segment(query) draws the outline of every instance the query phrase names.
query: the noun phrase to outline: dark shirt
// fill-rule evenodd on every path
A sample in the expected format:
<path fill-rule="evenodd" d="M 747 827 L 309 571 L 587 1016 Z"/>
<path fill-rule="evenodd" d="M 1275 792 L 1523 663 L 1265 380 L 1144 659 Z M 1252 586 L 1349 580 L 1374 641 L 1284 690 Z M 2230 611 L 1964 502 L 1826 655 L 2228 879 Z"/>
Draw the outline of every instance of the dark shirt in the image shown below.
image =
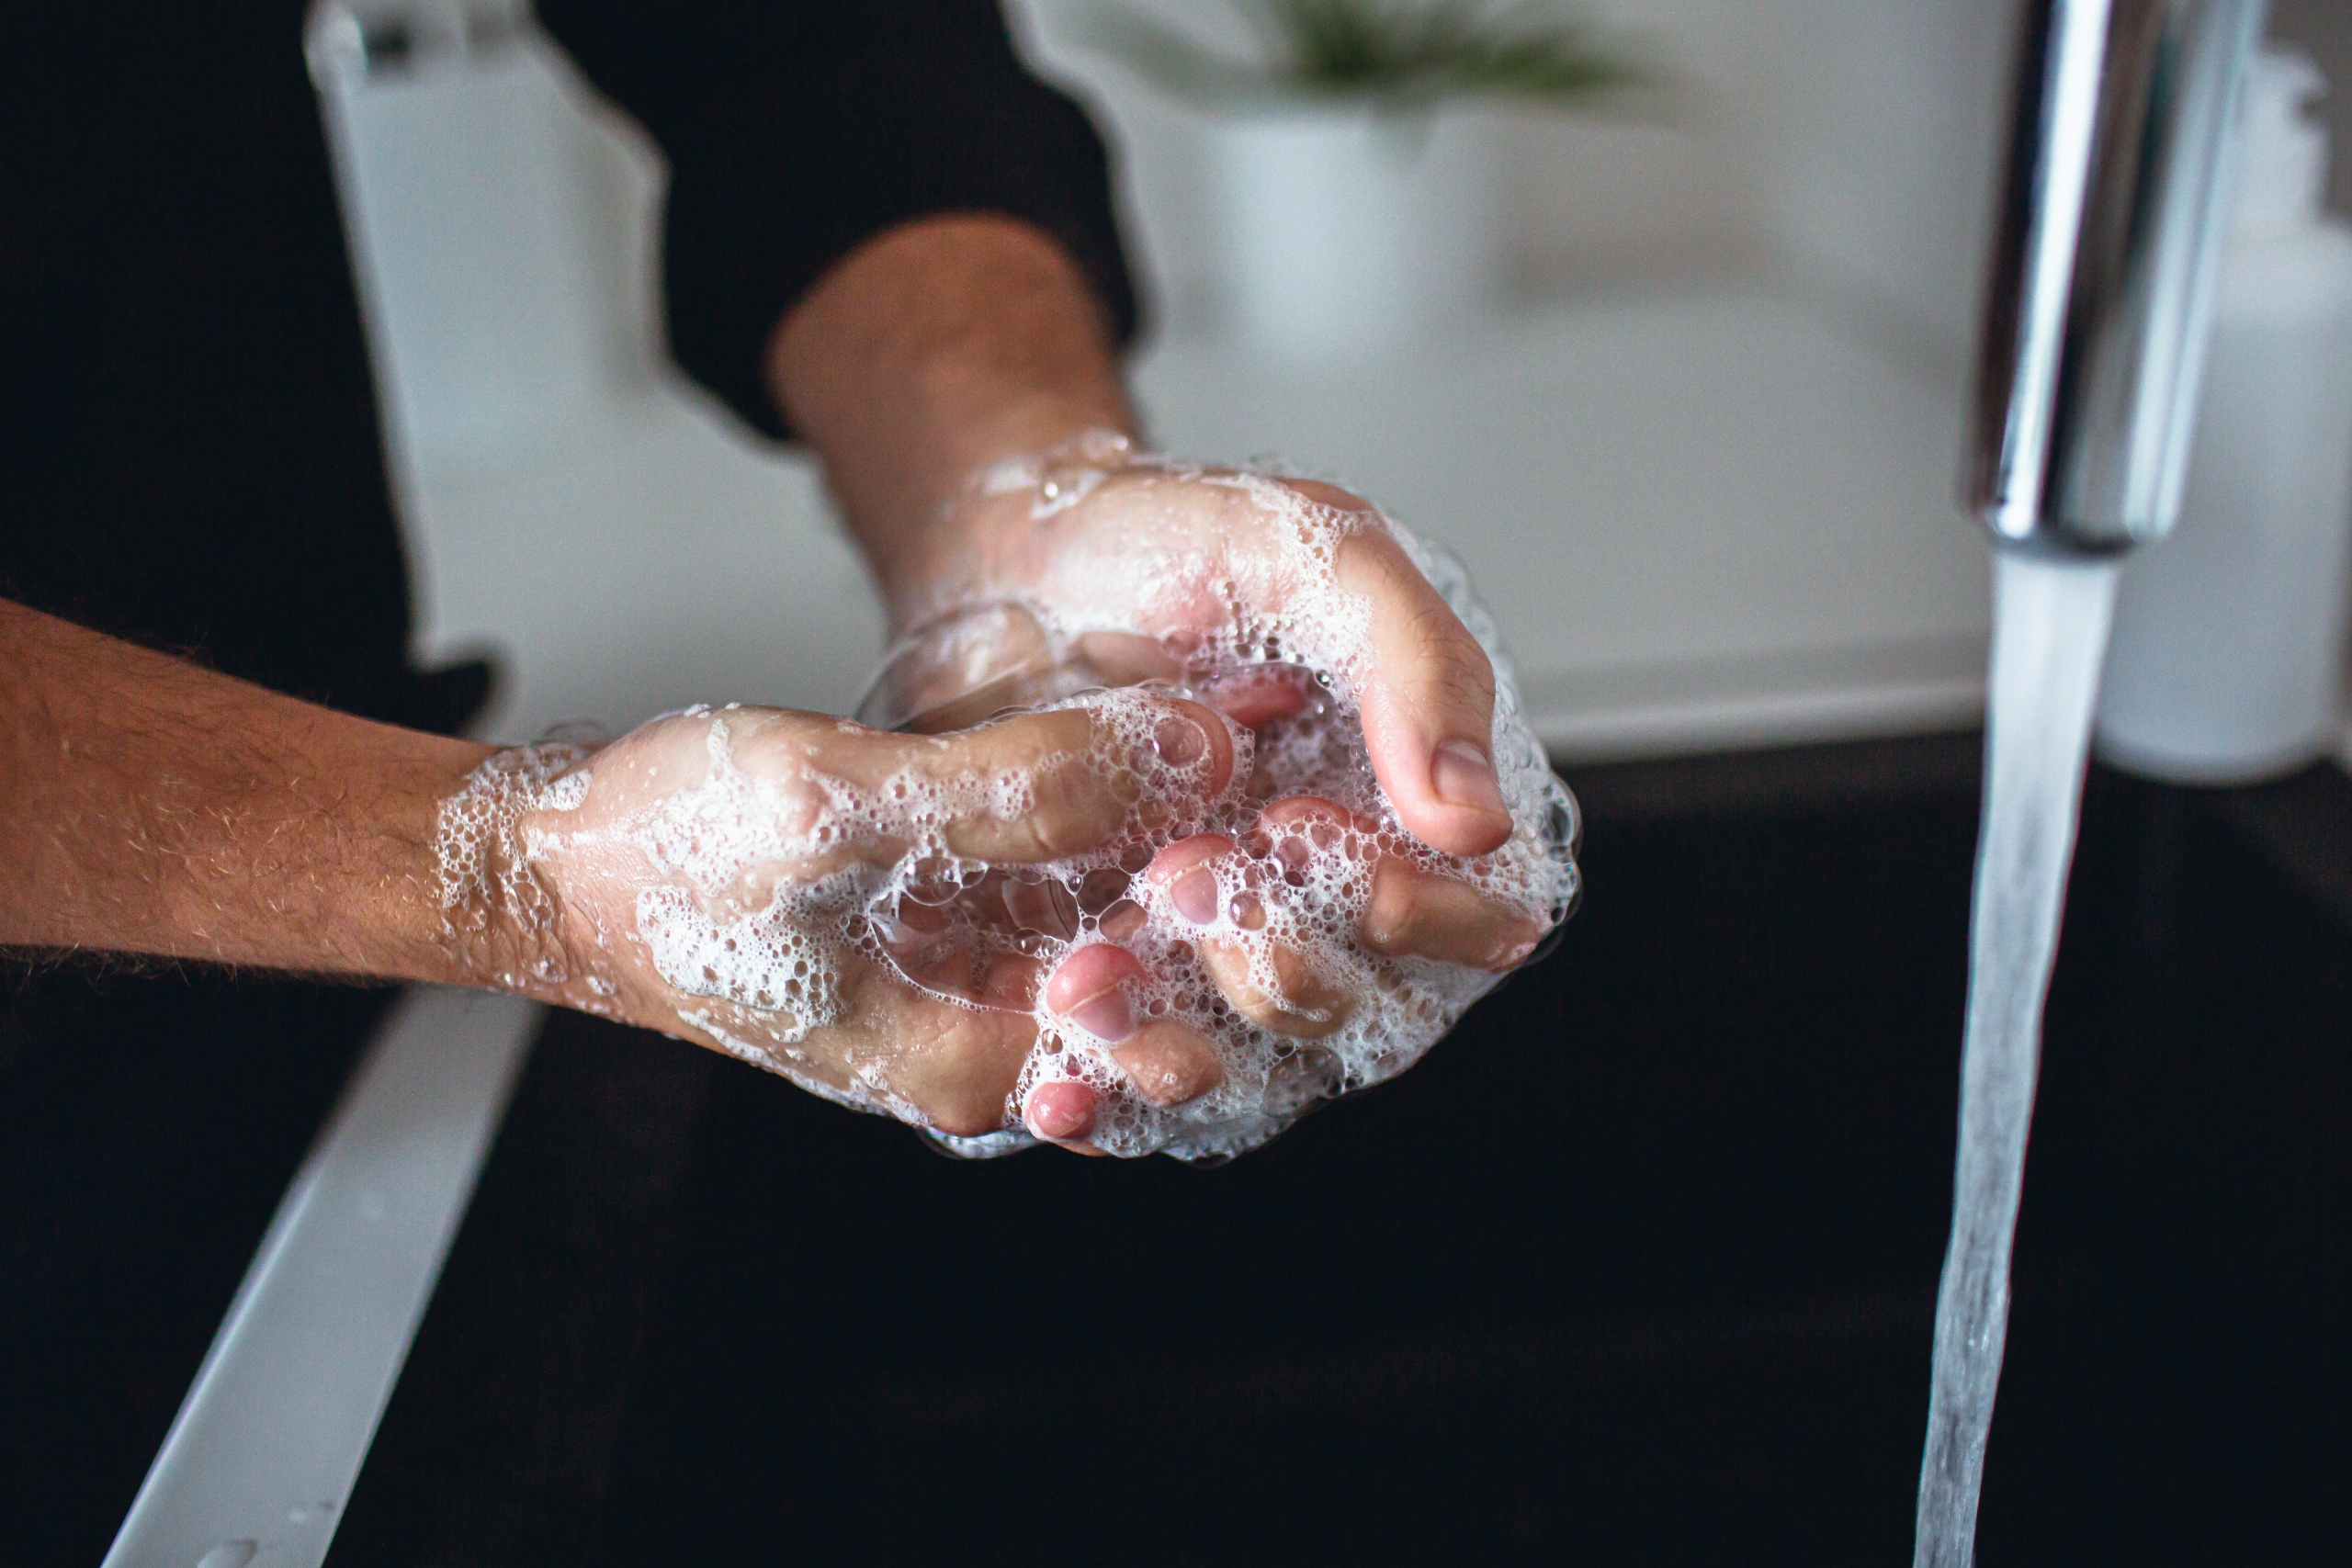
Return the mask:
<path fill-rule="evenodd" d="M 393 720 L 429 725 L 458 717 L 407 666 L 410 596 L 380 451 L 378 414 L 315 94 L 302 56 L 303 0 L 75 0 L 15 6 L 0 28 L 0 594 L 300 695 Z M 1113 227 L 1102 147 L 1078 107 L 1021 71 L 992 0 L 545 0 L 540 18 L 594 83 L 652 131 L 673 165 L 663 236 L 670 341 L 681 364 L 758 429 L 783 435 L 757 369 L 766 339 L 792 300 L 848 250 L 897 222 L 930 212 L 986 209 L 1027 218 L 1058 237 L 1092 277 L 1123 334 L 1135 314 Z"/>

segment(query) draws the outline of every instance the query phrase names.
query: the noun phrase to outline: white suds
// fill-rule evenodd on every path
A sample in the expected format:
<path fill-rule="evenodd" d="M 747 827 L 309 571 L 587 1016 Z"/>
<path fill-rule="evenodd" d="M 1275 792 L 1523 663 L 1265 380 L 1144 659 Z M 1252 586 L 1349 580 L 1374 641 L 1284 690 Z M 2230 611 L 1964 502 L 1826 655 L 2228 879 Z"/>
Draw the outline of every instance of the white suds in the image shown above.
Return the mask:
<path fill-rule="evenodd" d="M 1030 1015 L 1036 1035 L 997 1133 L 939 1141 L 967 1155 L 1000 1154 L 1029 1144 L 1020 1108 L 1042 1083 L 1082 1081 L 1098 1096 L 1093 1144 L 1112 1154 L 1224 1157 L 1262 1144 L 1322 1100 L 1392 1077 L 1416 1062 L 1500 976 L 1482 968 L 1374 953 L 1358 933 L 1383 860 L 1464 884 L 1545 931 L 1564 919 L 1577 891 L 1575 807 L 1524 720 L 1510 669 L 1459 567 L 1375 513 L 1325 506 L 1272 476 L 1140 457 L 1114 437 L 989 469 L 972 492 L 998 502 L 1021 497 L 1050 544 L 1046 569 L 1020 581 L 971 579 L 940 616 L 895 651 L 862 715 L 885 728 L 928 715 L 960 729 L 1003 712 L 1083 708 L 1091 720 L 1084 755 L 1054 760 L 1108 785 L 1126 819 L 1094 849 L 1059 858 L 992 864 L 954 852 L 958 825 L 1032 820 L 1040 776 L 937 778 L 909 770 L 861 789 L 817 768 L 746 770 L 736 755 L 743 711 L 688 710 L 707 724 L 707 773 L 638 811 L 576 829 L 560 825 L 588 792 L 577 749 L 540 748 L 494 757 L 443 810 L 440 834 L 446 908 L 489 900 L 527 920 L 548 908 L 534 865 L 588 845 L 628 852 L 647 875 L 625 918 L 675 998 L 676 1017 L 725 1047 L 833 1099 L 920 1121 L 871 1057 L 829 1077 L 809 1066 L 816 1033 L 863 1011 L 860 987 L 878 974 L 956 1007 Z M 1340 547 L 1364 529 L 1385 529 L 1437 588 L 1495 663 L 1493 761 L 1515 830 L 1494 852 L 1465 859 L 1433 852 L 1404 829 L 1368 762 L 1359 700 L 1371 656 L 1370 604 L 1339 585 Z M 1224 1072 L 1216 1088 L 1172 1109 L 1149 1104 L 1101 1042 L 1045 1009 L 1041 980 L 1075 949 L 1103 942 L 1126 949 L 1148 976 L 1125 987 L 1136 1021 L 1175 1020 L 1211 1042 Z M 1202 832 L 1230 837 L 1238 852 L 1216 860 L 1217 915 L 1194 925 L 1142 871 L 1161 849 Z M 1235 767 L 1223 790 L 1207 789 L 1214 759 L 1169 734 L 1170 696 L 1249 712 L 1235 692 L 1255 684 L 1283 691 L 1253 729 L 1228 723 Z M 1210 977 L 1207 948 L 1257 993 L 1320 995 L 1277 1033 L 1238 1010 Z M 1122 530 L 1052 534 L 1113 503 L 1124 508 Z M 1329 805 L 1264 811 L 1299 795 Z M 1209 502 L 1227 533 L 1198 525 Z"/>
<path fill-rule="evenodd" d="M 983 494 L 1032 493 L 1034 517 L 1050 523 L 1075 495 L 1102 498 L 1110 483 L 1129 487 L 1116 553 L 1089 557 L 1082 538 L 1057 557 L 1048 592 L 989 599 L 932 623 L 894 651 L 863 712 L 870 721 L 895 726 L 978 687 L 1035 708 L 1082 706 L 1102 716 L 1117 696 L 1087 650 L 1090 633 L 1143 633 L 1182 617 L 1187 635 L 1164 641 L 1174 668 L 1149 689 L 1213 702 L 1237 680 L 1289 681 L 1308 695 L 1301 710 L 1260 727 L 1236 769 L 1243 785 L 1201 822 L 1171 822 L 1121 848 L 964 883 L 962 889 L 923 890 L 905 870 L 885 883 L 868 909 L 905 977 L 939 995 L 976 999 L 964 976 L 979 973 L 991 948 L 1035 956 L 1047 972 L 1077 945 L 1112 939 L 1137 957 L 1149 978 L 1126 987 L 1134 1017 L 1177 1019 L 1215 1043 L 1225 1077 L 1206 1096 L 1170 1110 L 1147 1104 L 1096 1041 L 1035 1005 L 1038 1035 L 1000 1134 L 944 1143 L 977 1155 L 1022 1146 L 1017 1109 L 1040 1083 L 1076 1080 L 1098 1091 L 1095 1145 L 1122 1156 L 1162 1151 L 1189 1158 L 1227 1156 L 1265 1142 L 1321 1099 L 1385 1080 L 1413 1065 L 1500 976 L 1464 965 L 1373 953 L 1357 935 L 1383 858 L 1464 883 L 1549 931 L 1564 919 L 1576 895 L 1576 809 L 1525 720 L 1508 659 L 1458 564 L 1381 515 L 1323 505 L 1266 473 L 1209 469 L 1133 454 L 1113 440 L 1000 468 L 982 477 Z M 1338 585 L 1340 546 L 1363 528 L 1385 528 L 1491 656 L 1497 682 L 1492 756 L 1516 829 L 1499 850 L 1472 859 L 1440 854 L 1404 829 L 1371 769 L 1357 701 L 1370 656 L 1369 604 Z M 1313 1040 L 1273 1032 L 1241 1015 L 1211 980 L 1199 948 L 1208 942 L 1245 953 L 1252 987 L 1276 993 L 1278 957 L 1323 994 L 1349 998 L 1347 1014 Z M 1132 874 L 1159 850 L 1195 830 L 1228 834 L 1246 852 L 1216 862 L 1219 915 L 1208 927 L 1186 921 L 1163 888 Z M 1187 528 L 1153 529 L 1155 490 L 1182 508 L 1204 482 L 1227 490 L 1249 524 L 1255 550 L 1216 548 Z M 1267 803 L 1305 795 L 1342 808 L 1275 827 L 1259 815 Z M 1227 606 L 1223 626 L 1203 633 L 1198 605 Z M 945 693 L 932 678 L 944 664 L 959 677 Z M 1015 657 L 991 665 L 988 650 L 1011 646 Z"/>
<path fill-rule="evenodd" d="M 505 912 L 523 929 L 545 925 L 553 913 L 548 897 L 537 875 L 517 828 L 525 814 L 540 808 L 573 809 L 584 799 L 591 781 L 582 747 L 559 742 L 501 751 L 483 761 L 458 792 L 442 803 L 437 813 L 435 848 L 440 907 L 452 928 L 481 929 L 497 913 Z"/>

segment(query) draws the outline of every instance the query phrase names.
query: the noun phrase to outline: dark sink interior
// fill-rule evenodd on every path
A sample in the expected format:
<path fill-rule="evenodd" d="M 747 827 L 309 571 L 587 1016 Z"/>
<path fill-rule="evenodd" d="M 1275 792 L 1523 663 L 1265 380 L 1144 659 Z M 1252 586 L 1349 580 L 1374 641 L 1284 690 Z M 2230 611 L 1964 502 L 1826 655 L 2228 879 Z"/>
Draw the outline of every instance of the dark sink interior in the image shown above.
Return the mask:
<path fill-rule="evenodd" d="M 967 1165 L 729 1061 L 571 1016 L 555 1019 L 537 1047 L 334 1547 L 334 1564 L 751 1562 L 1905 1562 L 1934 1296 L 1947 1220 L 1978 750 L 1958 736 L 1585 772 L 1587 898 L 1564 943 L 1395 1085 L 1327 1109 L 1270 1148 L 1217 1169 L 1030 1155 Z M 2346 1528 L 2347 1054 L 2352 1052 L 2352 780 L 2324 768 L 2259 791 L 2182 792 L 2094 774 L 2055 994 L 2018 1249 L 2014 1331 L 1987 1472 L 1982 1562 L 2335 1561 Z"/>
<path fill-rule="evenodd" d="M 1404 1080 L 1317 1115 L 1275 1145 L 1218 1169 L 1028 1156 L 965 1165 L 729 1062 L 566 1018 L 541 1043 L 335 1544 L 336 1564 L 1091 1559 L 1123 1562 L 1905 1561 L 1949 1187 L 1977 750 L 1955 737 L 1583 773 L 1589 897 L 1559 952 L 1500 992 Z M 2340 1547 L 2346 1524 L 2346 1057 L 2352 1040 L 2352 783 L 2327 769 L 2268 790 L 2199 795 L 2094 775 L 2058 981 L 2018 1250 L 2015 1327 L 1985 1485 L 1981 1562 L 2288 1561 Z"/>

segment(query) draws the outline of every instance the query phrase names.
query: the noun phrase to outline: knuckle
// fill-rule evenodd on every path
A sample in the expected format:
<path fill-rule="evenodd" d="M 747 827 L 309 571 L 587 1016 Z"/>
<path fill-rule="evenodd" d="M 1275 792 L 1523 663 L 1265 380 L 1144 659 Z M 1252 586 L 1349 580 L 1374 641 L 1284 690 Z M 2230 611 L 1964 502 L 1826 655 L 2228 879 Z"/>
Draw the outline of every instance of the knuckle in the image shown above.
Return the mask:
<path fill-rule="evenodd" d="M 1196 1099 L 1216 1087 L 1223 1077 L 1221 1066 L 1203 1048 L 1185 1049 L 1172 1044 L 1138 1055 L 1140 1059 L 1122 1061 L 1137 1090 L 1148 1102 L 1161 1108 L 1174 1107 Z"/>
<path fill-rule="evenodd" d="M 956 1137 L 978 1137 L 999 1130 L 1005 1122 L 1002 1099 L 986 1102 L 977 1098 L 958 1096 L 931 1110 L 931 1124 L 936 1131 Z"/>
<path fill-rule="evenodd" d="M 974 1015 L 945 1016 L 929 1043 L 924 1081 L 912 1098 L 933 1127 L 955 1136 L 973 1136 L 997 1130 L 1006 1122 L 1008 1100 L 1018 1061 L 989 1020 Z"/>
<path fill-rule="evenodd" d="M 1020 821 L 1018 831 L 1033 859 L 1057 860 L 1096 847 L 1124 816 L 1124 809 L 1105 798 L 1105 794 L 1092 775 L 1080 767 L 1063 766 L 1045 769 L 1034 777 L 1031 808 Z"/>

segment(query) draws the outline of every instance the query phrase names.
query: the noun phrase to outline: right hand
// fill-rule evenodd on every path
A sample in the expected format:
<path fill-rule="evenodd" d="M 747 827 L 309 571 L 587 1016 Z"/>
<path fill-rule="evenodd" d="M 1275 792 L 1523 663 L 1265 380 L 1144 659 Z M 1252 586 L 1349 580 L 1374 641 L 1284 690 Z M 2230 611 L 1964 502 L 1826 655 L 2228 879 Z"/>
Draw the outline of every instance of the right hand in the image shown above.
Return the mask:
<path fill-rule="evenodd" d="M 1115 848 L 1137 829 L 1135 784 L 1094 763 L 1108 736 L 1085 709 L 1050 710 L 932 739 L 881 732 L 828 716 L 741 706 L 659 718 L 586 758 L 584 788 L 560 778 L 513 824 L 511 865 L 493 865 L 485 883 L 526 889 L 502 901 L 541 995 L 749 1058 L 819 1092 L 961 1137 L 986 1134 L 1019 1122 L 1010 1099 L 1036 1035 L 1033 1001 L 1044 978 L 1035 959 L 998 953 L 981 983 L 1000 1005 L 972 1008 L 926 993 L 858 943 L 875 872 L 917 851 L 1014 867 Z M 1179 782 L 1182 800 L 1207 803 L 1231 784 L 1235 752 L 1225 722 L 1196 703 L 1148 698 L 1163 710 L 1151 755 L 1130 761 Z M 1147 1101 L 1174 1104 L 1216 1086 L 1216 1055 L 1198 1036 L 1170 1041 L 1164 1024 L 1109 1048 Z"/>
<path fill-rule="evenodd" d="M 1399 824 L 1429 849 L 1467 863 L 1500 848 L 1514 831 L 1490 765 L 1495 688 L 1488 656 L 1365 500 L 1332 486 L 1304 479 L 1279 481 L 1135 457 L 1125 442 L 1091 436 L 976 484 L 924 539 L 939 558 L 929 571 L 903 572 L 902 618 L 918 619 L 956 604 L 1032 605 L 1082 631 L 1074 648 L 1109 686 L 1154 678 L 1195 679 L 1188 653 L 1204 637 L 1294 609 L 1300 597 L 1342 598 L 1362 606 L 1364 642 L 1345 667 L 1359 697 L 1367 757 Z M 1272 1033 L 1307 1041 L 1338 1029 L 1363 999 L 1322 979 L 1300 953 L 1277 946 L 1268 965 L 1253 963 L 1242 936 L 1287 894 L 1285 856 L 1342 827 L 1362 842 L 1377 824 L 1310 795 L 1269 800 L 1253 827 L 1237 838 L 1209 832 L 1167 845 L 1144 874 L 1192 927 L 1207 974 L 1232 1008 Z M 1385 855 L 1374 866 L 1357 936 L 1363 951 L 1385 959 L 1424 958 L 1498 974 L 1526 961 L 1550 928 L 1549 910 L 1497 901 L 1438 866 Z M 888 676 L 898 713 L 966 722 L 1013 699 L 994 682 L 1052 660 L 1048 636 L 1031 614 L 999 610 L 942 617 L 908 645 Z M 1148 976 L 1109 928 L 1106 942 L 1077 947 L 1050 976 L 1043 996 L 1048 1013 L 1128 1054 L 1148 1055 L 1158 1077 L 1174 1086 L 1216 1082 L 1216 1055 L 1171 1021 L 1136 1019 L 1125 999 Z M 1274 671 L 1210 680 L 1200 694 L 1238 726 L 1256 729 L 1296 714 L 1306 688 Z M 1032 1132 L 1075 1147 L 1092 1132 L 1101 1107 L 1083 1083 L 1045 1083 L 1025 1108 Z M 1295 503 L 1319 509 L 1340 536 L 1328 564 L 1296 548 Z"/>

